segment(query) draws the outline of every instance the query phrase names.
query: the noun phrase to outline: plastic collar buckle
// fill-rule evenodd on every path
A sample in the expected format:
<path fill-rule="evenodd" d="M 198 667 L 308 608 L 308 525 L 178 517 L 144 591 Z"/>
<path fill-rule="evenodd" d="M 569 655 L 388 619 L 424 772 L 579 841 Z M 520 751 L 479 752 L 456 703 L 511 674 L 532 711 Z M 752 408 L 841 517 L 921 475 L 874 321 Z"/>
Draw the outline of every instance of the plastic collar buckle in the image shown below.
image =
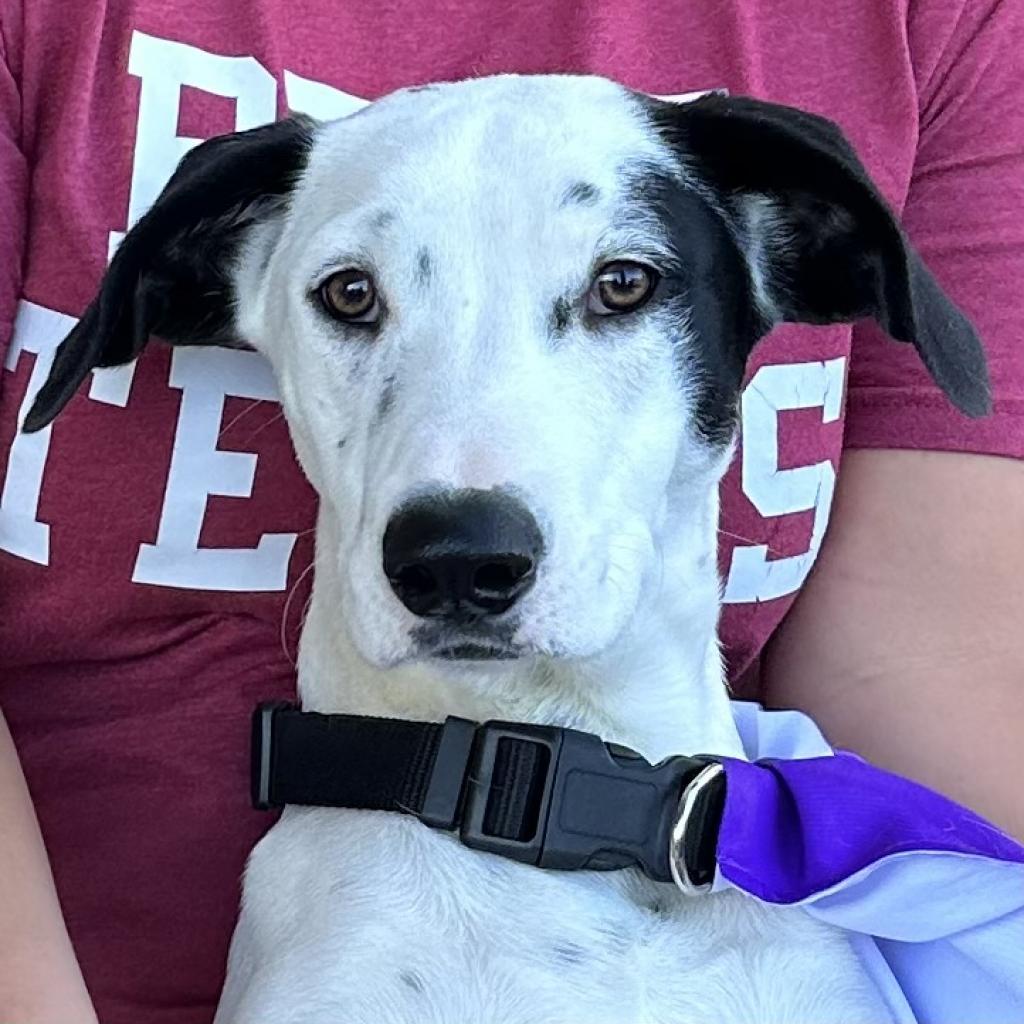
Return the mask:
<path fill-rule="evenodd" d="M 709 764 L 706 759 L 675 756 L 653 766 L 634 751 L 604 742 L 596 735 L 555 727 L 490 721 L 478 728 L 466 782 L 460 839 L 467 846 L 545 868 L 564 870 L 609 870 L 633 866 L 657 881 L 674 882 L 669 850 L 683 786 Z M 508 799 L 507 789 L 494 771 L 503 741 L 537 743 L 539 770 L 520 782 L 520 796 L 532 810 L 515 836 L 495 834 L 487 825 L 493 801 Z"/>

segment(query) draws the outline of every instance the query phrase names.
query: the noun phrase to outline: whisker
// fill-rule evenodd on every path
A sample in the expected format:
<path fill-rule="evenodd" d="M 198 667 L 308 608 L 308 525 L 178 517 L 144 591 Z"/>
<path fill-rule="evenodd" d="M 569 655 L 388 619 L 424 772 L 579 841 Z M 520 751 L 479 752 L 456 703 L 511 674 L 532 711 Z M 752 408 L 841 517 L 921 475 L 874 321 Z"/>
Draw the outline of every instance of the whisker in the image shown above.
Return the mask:
<path fill-rule="evenodd" d="M 257 399 L 251 403 L 229 421 L 220 431 L 218 435 L 218 440 L 245 416 L 258 406 L 264 403 L 265 400 Z"/>
<path fill-rule="evenodd" d="M 287 644 L 287 626 L 288 616 L 293 599 L 304 579 L 315 568 L 312 560 L 307 567 L 301 572 L 290 589 L 283 608 L 280 629 L 280 639 L 282 651 L 293 668 L 297 668 L 297 661 L 289 652 Z M 304 619 L 304 612 L 300 626 Z"/>
<path fill-rule="evenodd" d="M 764 546 L 768 552 L 777 557 L 785 557 L 783 553 L 765 542 L 761 541 L 733 532 L 721 528 L 717 531 L 723 535 L 743 542 L 755 546 Z"/>
<path fill-rule="evenodd" d="M 248 440 L 250 441 L 269 426 L 284 418 L 284 412 L 282 410 L 269 419 L 250 434 Z"/>
<path fill-rule="evenodd" d="M 307 598 L 300 618 L 299 629 L 299 633 L 303 629 L 311 606 L 312 598 L 312 592 Z"/>

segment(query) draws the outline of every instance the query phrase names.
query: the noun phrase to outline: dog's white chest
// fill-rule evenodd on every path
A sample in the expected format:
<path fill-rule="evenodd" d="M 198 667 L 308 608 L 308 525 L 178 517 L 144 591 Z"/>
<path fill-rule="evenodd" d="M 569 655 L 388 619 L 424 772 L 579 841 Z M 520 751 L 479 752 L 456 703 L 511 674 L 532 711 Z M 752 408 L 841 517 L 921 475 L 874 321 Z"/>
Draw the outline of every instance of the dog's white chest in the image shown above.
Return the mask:
<path fill-rule="evenodd" d="M 876 1022 L 886 1019 L 843 936 L 796 911 L 764 907 L 745 897 L 728 893 L 692 900 L 631 873 L 550 873 L 472 851 L 408 818 L 380 813 L 290 808 L 253 853 L 217 1024 L 388 1024 L 392 1022 L 463 1024 L 571 1024 L 695 1024 L 699 1022 L 780 1024 L 813 1021 Z"/>

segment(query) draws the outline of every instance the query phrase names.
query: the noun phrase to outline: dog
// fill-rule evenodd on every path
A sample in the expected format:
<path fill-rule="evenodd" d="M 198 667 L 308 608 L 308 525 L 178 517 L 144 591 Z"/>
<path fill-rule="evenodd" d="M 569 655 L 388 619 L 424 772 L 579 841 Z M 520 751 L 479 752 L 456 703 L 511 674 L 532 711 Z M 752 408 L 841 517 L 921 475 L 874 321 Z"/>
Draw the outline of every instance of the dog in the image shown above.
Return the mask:
<path fill-rule="evenodd" d="M 434 721 L 450 716 L 566 725 L 630 747 L 652 762 L 678 753 L 744 756 L 730 710 L 716 634 L 718 486 L 733 453 L 744 364 L 755 343 L 780 322 L 839 323 L 872 316 L 892 338 L 914 344 L 935 381 L 966 414 L 984 414 L 989 402 L 984 356 L 972 328 L 924 267 L 840 131 L 821 117 L 751 99 L 710 94 L 682 104 L 657 100 L 594 76 L 500 76 L 399 91 L 336 123 L 297 117 L 202 143 L 187 155 L 159 198 L 120 245 L 94 302 L 64 342 L 24 424 L 29 431 L 49 423 L 94 367 L 130 362 L 154 334 L 170 344 L 250 345 L 271 361 L 300 463 L 320 495 L 314 590 L 301 642 L 298 687 L 305 710 Z M 878 1022 L 891 1019 L 843 934 L 801 913 L 728 892 L 691 898 L 634 870 L 553 872 L 472 850 L 407 814 L 290 806 L 251 854 L 217 1024 L 625 1022 Z"/>

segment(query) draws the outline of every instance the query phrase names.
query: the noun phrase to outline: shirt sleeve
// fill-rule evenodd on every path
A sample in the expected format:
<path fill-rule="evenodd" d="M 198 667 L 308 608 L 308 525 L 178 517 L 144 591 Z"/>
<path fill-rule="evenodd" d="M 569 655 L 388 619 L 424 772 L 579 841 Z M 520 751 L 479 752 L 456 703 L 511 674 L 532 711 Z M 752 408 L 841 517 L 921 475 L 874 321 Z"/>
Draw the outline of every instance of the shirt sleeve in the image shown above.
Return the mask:
<path fill-rule="evenodd" d="M 947 450 L 1024 457 L 1024 340 L 1021 322 L 1024 291 L 1024 0 L 940 0 L 911 6 L 908 39 L 919 94 L 920 130 L 916 160 L 902 220 L 909 236 L 947 292 L 976 325 L 986 351 L 993 388 L 994 415 L 974 422 L 955 410 L 931 380 L 912 347 L 893 343 L 873 324 L 861 324 L 855 329 L 851 354 L 845 443 L 847 447 Z"/>
<path fill-rule="evenodd" d="M 21 287 L 26 232 L 28 179 L 27 164 L 21 148 L 21 99 L 12 65 L 15 31 L 20 27 L 14 21 L 16 15 L 13 4 L 0 2 L 0 386 L 2 386 L 2 372 L 13 329 L 13 323 Z"/>

